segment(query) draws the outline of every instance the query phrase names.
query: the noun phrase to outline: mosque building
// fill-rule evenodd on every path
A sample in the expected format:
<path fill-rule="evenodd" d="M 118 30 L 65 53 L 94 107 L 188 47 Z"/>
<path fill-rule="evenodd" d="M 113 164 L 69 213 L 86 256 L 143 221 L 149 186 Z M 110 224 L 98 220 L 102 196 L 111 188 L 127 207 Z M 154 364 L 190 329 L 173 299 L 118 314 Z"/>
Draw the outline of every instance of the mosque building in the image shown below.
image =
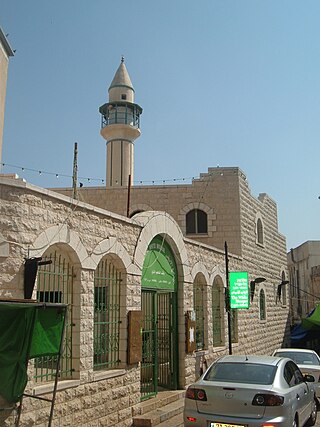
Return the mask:
<path fill-rule="evenodd" d="M 245 174 L 237 167 L 210 168 L 189 184 L 140 186 L 133 185 L 134 161 L 134 144 L 141 134 L 140 119 L 143 110 L 135 101 L 135 92 L 123 58 L 109 88 L 109 100 L 99 108 L 101 115 L 101 135 L 106 141 L 106 186 L 77 188 L 76 197 L 73 188 L 45 189 L 5 175 L 0 176 L 1 223 L 0 256 L 1 270 L 0 299 L 11 300 L 25 299 L 26 263 L 36 259 L 36 278 L 31 299 L 44 304 L 63 304 L 67 306 L 67 319 L 58 381 L 54 381 L 53 356 L 35 357 L 29 361 L 26 391 L 20 416 L 25 425 L 41 426 L 47 424 L 50 411 L 49 403 L 40 399 L 34 404 L 34 397 L 47 398 L 56 393 L 54 412 L 55 425 L 109 425 L 121 427 L 145 425 L 153 417 L 151 408 L 162 406 L 167 418 L 163 425 L 183 425 L 182 414 L 184 389 L 200 375 L 207 364 L 224 354 L 270 354 L 272 350 L 287 343 L 289 338 L 289 312 L 286 247 L 285 238 L 278 230 L 277 205 L 265 192 L 256 199 L 251 193 Z M 7 408 L 0 413 L 3 425 L 11 426 L 17 411 L 0 384 L 0 407 Z M 243 301 L 237 300 L 238 307 L 232 304 L 230 285 L 234 273 L 241 273 Z"/>

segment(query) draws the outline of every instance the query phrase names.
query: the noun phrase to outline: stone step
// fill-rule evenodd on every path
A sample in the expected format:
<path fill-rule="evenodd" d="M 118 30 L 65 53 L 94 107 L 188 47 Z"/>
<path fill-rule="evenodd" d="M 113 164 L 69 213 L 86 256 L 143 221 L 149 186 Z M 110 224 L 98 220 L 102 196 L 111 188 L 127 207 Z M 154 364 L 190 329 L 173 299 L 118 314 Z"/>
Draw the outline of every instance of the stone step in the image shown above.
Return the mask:
<path fill-rule="evenodd" d="M 170 403 L 180 399 L 183 400 L 185 395 L 185 390 L 176 390 L 172 391 L 163 391 L 159 392 L 156 396 L 148 400 L 146 400 L 133 407 L 133 416 L 138 415 L 142 415 L 147 413 L 151 411 L 162 407 Z"/>
<path fill-rule="evenodd" d="M 179 414 L 174 417 L 166 421 L 166 423 L 162 426 L 165 427 L 184 427 L 183 417 L 183 413 Z"/>
<path fill-rule="evenodd" d="M 156 409 L 154 409 L 141 415 L 137 415 L 133 417 L 133 427 L 152 427 L 162 425 L 165 427 L 170 427 L 183 425 L 183 416 L 184 400 L 178 397 L 176 400 Z M 179 425 L 174 423 L 179 422 Z"/>

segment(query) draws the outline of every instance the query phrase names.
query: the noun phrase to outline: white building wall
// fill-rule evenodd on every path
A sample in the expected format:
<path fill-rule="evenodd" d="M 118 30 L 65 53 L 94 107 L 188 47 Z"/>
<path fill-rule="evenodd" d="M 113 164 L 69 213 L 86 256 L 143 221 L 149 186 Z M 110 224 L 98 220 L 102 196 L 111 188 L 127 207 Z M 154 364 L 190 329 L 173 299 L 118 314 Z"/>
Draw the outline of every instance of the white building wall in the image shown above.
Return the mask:
<path fill-rule="evenodd" d="M 159 234 L 165 235 L 175 255 L 179 274 L 178 308 L 179 376 L 180 387 L 184 388 L 198 376 L 198 358 L 204 355 L 209 362 L 228 351 L 227 327 L 222 347 L 212 347 L 212 309 L 211 288 L 215 277 L 219 276 L 225 286 L 225 258 L 222 250 L 185 238 L 174 219 L 164 212 L 146 212 L 129 219 L 80 202 L 47 190 L 32 186 L 20 180 L 0 178 L 0 225 L 4 241 L 8 246 L 8 252 L 0 255 L 1 271 L 0 298 L 23 298 L 24 259 L 28 257 L 40 256 L 54 244 L 67 251 L 74 263 L 76 287 L 75 300 L 75 345 L 77 360 L 74 378 L 69 381 L 59 381 L 54 421 L 63 426 L 84 425 L 95 427 L 100 422 L 106 425 L 126 427 L 131 425 L 133 413 L 137 413 L 140 400 L 140 369 L 138 364 L 128 366 L 124 360 L 119 370 L 93 372 L 92 326 L 93 312 L 93 273 L 100 259 L 107 254 L 111 254 L 120 260 L 127 274 L 125 300 L 125 311 L 141 309 L 141 269 L 146 250 L 153 237 Z M 233 344 L 233 353 L 269 353 L 271 345 L 277 347 L 286 339 L 286 328 L 285 317 L 288 313 L 287 308 L 276 304 L 272 292 L 268 297 L 268 312 L 267 323 L 259 323 L 256 301 L 249 310 L 239 310 L 238 342 Z M 193 309 L 193 281 L 200 272 L 206 283 L 206 346 L 202 352 L 186 354 L 185 312 Z M 49 403 L 24 398 L 22 425 L 41 426 L 46 423 L 49 411 Z M 30 378 L 27 391 L 48 398 L 52 385 L 38 386 Z M 231 271 L 239 271 L 247 267 L 242 258 L 229 253 L 229 267 Z M 3 426 L 11 426 L 13 418 L 12 412 L 2 412 Z M 125 333 L 126 327 L 124 323 L 122 351 L 126 351 Z M 224 325 L 227 325 L 227 316 L 223 306 Z"/>

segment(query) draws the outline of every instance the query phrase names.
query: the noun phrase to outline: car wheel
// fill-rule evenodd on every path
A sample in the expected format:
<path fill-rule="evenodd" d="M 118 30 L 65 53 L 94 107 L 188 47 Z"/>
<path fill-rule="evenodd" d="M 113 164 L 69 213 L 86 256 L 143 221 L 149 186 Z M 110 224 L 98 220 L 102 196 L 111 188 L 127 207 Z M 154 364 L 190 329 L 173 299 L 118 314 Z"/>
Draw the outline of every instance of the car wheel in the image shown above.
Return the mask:
<path fill-rule="evenodd" d="M 306 424 L 306 426 L 314 426 L 316 422 L 317 418 L 317 402 L 315 399 L 313 402 L 311 415 L 310 416 Z"/>

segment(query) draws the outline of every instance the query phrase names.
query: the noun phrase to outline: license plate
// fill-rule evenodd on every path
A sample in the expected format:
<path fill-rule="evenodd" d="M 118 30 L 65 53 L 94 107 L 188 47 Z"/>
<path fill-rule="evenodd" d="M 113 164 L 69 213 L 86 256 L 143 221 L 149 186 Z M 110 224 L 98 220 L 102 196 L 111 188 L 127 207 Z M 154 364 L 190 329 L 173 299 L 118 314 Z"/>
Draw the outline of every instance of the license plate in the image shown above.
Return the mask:
<path fill-rule="evenodd" d="M 247 425 L 231 424 L 222 423 L 216 422 L 211 422 L 210 427 L 247 427 Z"/>

